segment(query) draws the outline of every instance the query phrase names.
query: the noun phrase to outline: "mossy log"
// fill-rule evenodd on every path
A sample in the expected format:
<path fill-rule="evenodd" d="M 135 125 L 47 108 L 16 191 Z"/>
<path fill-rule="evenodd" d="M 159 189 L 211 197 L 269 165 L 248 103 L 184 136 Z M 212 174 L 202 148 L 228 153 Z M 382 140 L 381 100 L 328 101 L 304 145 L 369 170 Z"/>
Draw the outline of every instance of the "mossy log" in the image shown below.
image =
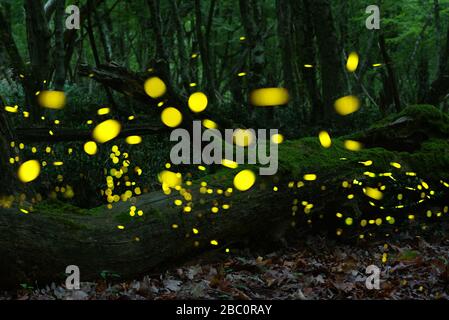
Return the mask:
<path fill-rule="evenodd" d="M 217 189 L 232 187 L 232 179 L 237 170 L 224 169 L 203 179 L 214 192 L 210 194 L 200 192 L 199 180 L 188 187 L 193 197 L 192 213 L 185 213 L 182 206 L 176 206 L 173 200 L 181 198 L 177 192 L 166 195 L 159 191 L 136 198 L 132 203 L 119 203 L 111 211 L 103 207 L 89 210 L 84 210 L 59 203 L 37 205 L 31 214 L 21 214 L 19 208 L 0 209 L 0 286 L 15 286 L 21 283 L 46 283 L 63 279 L 66 265 L 78 265 L 81 271 L 81 281 L 97 279 L 102 271 L 107 271 L 119 274 L 123 278 L 137 277 L 151 271 L 159 271 L 193 257 L 207 250 L 224 249 L 227 244 L 251 239 L 260 242 L 265 241 L 280 230 L 284 231 L 292 222 L 292 204 L 295 199 L 314 204 L 311 214 L 335 216 L 336 209 L 343 207 L 357 215 L 364 211 L 368 200 L 363 194 L 350 202 L 341 188 L 342 181 L 365 180 L 365 185 L 369 185 L 369 178 L 364 175 L 367 169 L 361 162 L 372 160 L 371 172 L 384 172 L 396 170 L 394 174 L 398 180 L 408 172 L 414 172 L 431 186 L 435 186 L 449 176 L 449 144 L 447 131 L 449 119 L 435 108 L 427 106 L 416 106 L 405 110 L 402 114 L 390 118 L 371 129 L 353 136 L 334 139 L 331 149 L 323 149 L 316 138 L 306 138 L 281 144 L 279 152 L 280 169 L 276 176 L 263 178 L 259 177 L 255 186 L 247 192 L 217 193 Z M 394 144 L 401 150 L 402 136 L 412 136 L 414 131 L 425 131 L 427 135 L 412 152 L 394 151 Z M 358 152 L 347 151 L 343 146 L 344 139 L 356 139 L 370 141 L 370 145 Z M 145 213 L 142 217 L 131 217 L 128 210 L 132 204 Z M 382 142 L 368 136 L 373 133 L 391 130 L 390 134 L 382 135 Z M 303 181 L 304 174 L 317 174 L 317 181 Z M 390 139 L 388 145 L 390 150 L 376 146 L 376 143 L 385 143 L 385 139 Z M 308 220 L 307 215 L 299 211 L 296 218 Z M 392 162 L 401 164 L 401 169 L 391 167 Z M 211 206 L 220 209 L 215 213 L 211 212 Z M 404 117 L 411 120 L 406 122 L 397 121 Z M 222 208 L 224 204 L 231 205 L 227 211 Z M 211 240 L 217 240 L 218 246 L 211 245 Z M 193 228 L 199 229 L 198 235 L 192 232 Z M 278 191 L 274 193 L 273 186 L 278 186 Z M 302 180 L 301 189 L 296 183 Z M 117 228 L 124 225 L 123 231 Z"/>

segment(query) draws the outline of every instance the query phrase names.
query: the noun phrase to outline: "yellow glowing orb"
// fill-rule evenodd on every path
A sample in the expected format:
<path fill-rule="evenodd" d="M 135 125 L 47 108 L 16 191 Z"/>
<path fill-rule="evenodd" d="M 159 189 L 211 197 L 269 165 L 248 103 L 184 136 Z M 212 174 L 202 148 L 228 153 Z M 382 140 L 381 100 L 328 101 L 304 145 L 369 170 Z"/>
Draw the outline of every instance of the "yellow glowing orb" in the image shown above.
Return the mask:
<path fill-rule="evenodd" d="M 136 145 L 141 143 L 142 141 L 142 137 L 138 136 L 130 136 L 126 138 L 126 143 L 132 145 Z"/>
<path fill-rule="evenodd" d="M 5 111 L 12 113 L 17 113 L 18 111 L 18 106 L 10 107 L 12 106 L 7 106 L 3 109 L 5 109 Z"/>
<path fill-rule="evenodd" d="M 328 132 L 324 131 L 323 131 L 319 133 L 319 137 L 320 143 L 324 148 L 330 148 L 332 145 L 332 141 L 330 136 Z"/>
<path fill-rule="evenodd" d="M 357 53 L 356 52 L 352 52 L 349 56 L 347 62 L 346 67 L 349 72 L 354 72 L 357 70 L 359 63 L 359 57 Z"/>
<path fill-rule="evenodd" d="M 105 143 L 115 138 L 120 134 L 121 130 L 121 123 L 115 120 L 107 120 L 97 125 L 93 132 L 93 138 L 99 143 Z"/>
<path fill-rule="evenodd" d="M 45 108 L 58 110 L 64 108 L 66 103 L 66 96 L 64 92 L 60 91 L 44 91 L 39 93 L 38 97 L 38 101 L 39 105 Z"/>
<path fill-rule="evenodd" d="M 277 144 L 282 144 L 284 141 L 284 136 L 281 134 L 276 134 L 271 137 L 271 139 L 272 143 Z"/>
<path fill-rule="evenodd" d="M 256 176 L 253 171 L 249 170 L 243 170 L 236 175 L 234 179 L 234 187 L 240 191 L 246 191 L 252 188 L 255 183 L 256 179 Z"/>
<path fill-rule="evenodd" d="M 92 141 L 88 141 L 90 142 L 86 142 L 84 146 L 84 151 L 89 155 L 94 155 L 98 152 L 98 148 L 96 142 Z"/>
<path fill-rule="evenodd" d="M 231 169 L 235 169 L 238 168 L 238 163 L 231 160 L 225 159 L 222 160 L 222 165 L 226 167 Z"/>
<path fill-rule="evenodd" d="M 217 129 L 218 127 L 217 123 L 216 123 L 213 121 L 208 119 L 204 119 L 202 123 L 203 126 L 208 129 Z"/>
<path fill-rule="evenodd" d="M 255 138 L 255 133 L 250 130 L 242 129 L 238 129 L 234 131 L 233 138 L 235 144 L 241 147 L 246 147 L 250 145 L 254 142 Z"/>
<path fill-rule="evenodd" d="M 191 110 L 196 113 L 199 113 L 203 111 L 207 108 L 208 103 L 208 99 L 206 95 L 202 92 L 198 92 L 191 95 L 188 101 L 188 105 Z"/>
<path fill-rule="evenodd" d="M 336 111 L 339 115 L 346 116 L 355 112 L 359 110 L 360 108 L 360 100 L 355 96 L 347 96 L 341 98 L 336 101 L 334 106 Z"/>
<path fill-rule="evenodd" d="M 111 108 L 102 108 L 98 110 L 97 113 L 97 114 L 101 116 L 109 114 L 111 110 L 109 109 Z"/>
<path fill-rule="evenodd" d="M 263 89 L 258 89 L 253 91 L 250 96 L 250 101 L 252 105 L 260 107 L 277 106 L 284 105 L 289 102 L 289 94 L 287 89 L 283 88 L 265 88 Z"/>
<path fill-rule="evenodd" d="M 357 141 L 350 140 L 346 140 L 344 143 L 344 147 L 348 150 L 353 151 L 361 151 L 359 150 L 363 149 L 363 144 Z"/>
<path fill-rule="evenodd" d="M 172 107 L 168 107 L 162 112 L 161 117 L 162 122 L 167 126 L 173 128 L 179 126 L 182 122 L 183 117 L 182 116 L 181 112 L 177 109 Z"/>
<path fill-rule="evenodd" d="M 304 180 L 307 181 L 313 181 L 317 180 L 317 175 L 313 174 L 308 174 L 304 175 Z"/>
<path fill-rule="evenodd" d="M 167 171 L 162 171 L 158 176 L 159 182 L 163 184 L 163 186 L 174 188 L 181 185 L 182 183 L 182 175 L 180 174 L 165 170 Z"/>
<path fill-rule="evenodd" d="M 152 77 L 146 81 L 144 85 L 144 89 L 147 95 L 154 99 L 160 98 L 161 97 L 166 93 L 167 89 L 167 88 L 164 82 L 158 77 Z"/>
<path fill-rule="evenodd" d="M 383 193 L 377 189 L 367 187 L 369 188 L 364 189 L 364 193 L 369 197 L 376 200 L 381 200 L 383 197 Z"/>
<path fill-rule="evenodd" d="M 39 161 L 35 160 L 31 160 L 24 163 L 19 167 L 18 172 L 18 177 L 22 182 L 27 183 L 28 183 L 35 180 L 40 175 L 41 167 Z"/>

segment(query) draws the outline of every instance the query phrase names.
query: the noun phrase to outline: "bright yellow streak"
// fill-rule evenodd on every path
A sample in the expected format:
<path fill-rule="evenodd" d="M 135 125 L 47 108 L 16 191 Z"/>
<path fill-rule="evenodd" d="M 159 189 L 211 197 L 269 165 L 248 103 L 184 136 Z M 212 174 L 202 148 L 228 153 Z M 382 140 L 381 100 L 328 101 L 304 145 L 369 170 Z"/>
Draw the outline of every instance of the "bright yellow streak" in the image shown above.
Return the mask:
<path fill-rule="evenodd" d="M 346 96 L 336 100 L 334 106 L 337 113 L 342 116 L 346 116 L 355 112 L 359 110 L 360 108 L 360 100 L 355 96 Z"/>
<path fill-rule="evenodd" d="M 205 128 L 210 129 L 217 129 L 218 127 L 218 125 L 213 121 L 208 119 L 204 119 L 206 120 L 203 120 L 202 124 Z"/>
<path fill-rule="evenodd" d="M 307 181 L 313 181 L 317 180 L 317 175 L 313 174 L 308 174 L 304 175 L 304 180 Z"/>
<path fill-rule="evenodd" d="M 64 92 L 60 91 L 42 91 L 38 96 L 38 102 L 41 106 L 45 108 L 58 110 L 64 108 L 66 104 L 66 96 Z"/>
<path fill-rule="evenodd" d="M 246 147 L 252 144 L 254 140 L 254 136 L 252 132 L 250 130 L 240 129 L 236 129 L 233 135 L 233 139 L 235 144 L 241 147 Z"/>
<path fill-rule="evenodd" d="M 24 163 L 19 167 L 18 172 L 18 179 L 25 183 L 28 183 L 35 180 L 40 175 L 41 167 L 39 161 L 35 160 L 31 160 Z"/>
<path fill-rule="evenodd" d="M 222 165 L 226 167 L 231 169 L 235 169 L 238 168 L 238 163 L 227 159 L 223 159 L 222 161 Z"/>
<path fill-rule="evenodd" d="M 96 126 L 96 127 L 93 131 L 93 138 L 99 143 L 105 143 L 115 138 L 120 134 L 121 130 L 121 123 L 115 120 L 107 120 Z"/>
<path fill-rule="evenodd" d="M 284 136 L 281 134 L 276 134 L 271 137 L 271 139 L 272 143 L 277 144 L 282 144 L 284 141 Z"/>
<path fill-rule="evenodd" d="M 393 162 L 389 164 L 391 165 L 391 166 L 395 168 L 400 169 L 402 168 L 401 164 Z"/>
<path fill-rule="evenodd" d="M 3 109 L 5 109 L 5 111 L 12 113 L 17 113 L 18 111 L 18 107 L 17 105 L 13 107 L 9 106 L 7 106 Z"/>
<path fill-rule="evenodd" d="M 96 142 L 92 141 L 91 141 L 84 143 L 84 150 L 87 154 L 92 156 L 96 154 L 98 151 L 97 145 Z"/>
<path fill-rule="evenodd" d="M 131 136 L 127 137 L 125 141 L 126 141 L 127 144 L 134 145 L 140 144 L 142 141 L 142 137 L 138 136 Z"/>
<path fill-rule="evenodd" d="M 188 101 L 188 105 L 191 110 L 196 113 L 199 113 L 203 111 L 207 108 L 208 104 L 208 99 L 206 95 L 204 93 L 200 92 L 195 92 L 197 93 L 192 94 L 189 99 Z"/>
<path fill-rule="evenodd" d="M 109 109 L 111 108 L 102 108 L 98 110 L 97 113 L 97 114 L 101 116 L 109 114 L 111 110 Z"/>
<path fill-rule="evenodd" d="M 305 64 L 304 67 L 307 68 L 313 68 L 313 65 L 309 64 Z"/>
<path fill-rule="evenodd" d="M 153 77 L 145 81 L 144 88 L 144 89 L 147 95 L 154 99 L 160 98 L 161 97 L 166 93 L 167 89 L 167 88 L 164 82 L 158 77 Z"/>
<path fill-rule="evenodd" d="M 353 151 L 361 151 L 359 150 L 363 149 L 363 144 L 357 141 L 350 140 L 346 140 L 344 143 L 344 147 L 348 150 Z"/>
<path fill-rule="evenodd" d="M 330 136 L 328 132 L 324 131 L 321 131 L 319 134 L 319 140 L 322 147 L 326 148 L 330 148 L 332 145 L 332 141 Z"/>
<path fill-rule="evenodd" d="M 256 176 L 253 171 L 249 170 L 243 170 L 236 175 L 234 179 L 234 184 L 235 188 L 242 192 L 247 191 L 252 188 L 255 183 L 256 179 Z"/>
<path fill-rule="evenodd" d="M 289 94 L 287 89 L 283 88 L 265 88 L 263 89 L 258 89 L 253 91 L 250 95 L 250 101 L 252 105 L 259 107 L 264 107 L 284 105 L 289 102 Z"/>
<path fill-rule="evenodd" d="M 383 193 L 377 189 L 373 188 L 370 188 L 368 187 L 363 189 L 364 193 L 369 197 L 376 200 L 381 200 L 383 197 Z"/>
<path fill-rule="evenodd" d="M 359 57 L 357 53 L 356 52 L 352 52 L 349 56 L 347 62 L 346 67 L 349 72 L 354 72 L 357 70 L 359 63 Z"/>
<path fill-rule="evenodd" d="M 174 128 L 178 126 L 182 123 L 182 119 L 183 119 L 181 112 L 177 109 L 172 107 L 167 107 L 169 108 L 164 109 L 161 115 L 161 119 L 164 124 L 169 127 Z"/>

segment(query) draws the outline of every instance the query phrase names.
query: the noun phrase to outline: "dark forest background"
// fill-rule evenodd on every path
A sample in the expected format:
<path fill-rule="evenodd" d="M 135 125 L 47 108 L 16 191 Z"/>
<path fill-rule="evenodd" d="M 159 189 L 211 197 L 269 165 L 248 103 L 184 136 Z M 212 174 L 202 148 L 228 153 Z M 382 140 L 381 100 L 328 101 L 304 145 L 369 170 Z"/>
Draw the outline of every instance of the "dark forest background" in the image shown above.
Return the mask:
<path fill-rule="evenodd" d="M 140 0 L 133 1 L 95 0 L 82 1 L 2 0 L 0 7 L 0 92 L 4 106 L 18 106 L 20 112 L 13 115 L 7 114 L 9 126 L 18 128 L 19 142 L 25 142 L 25 151 L 31 149 L 31 141 L 43 151 L 49 142 L 58 142 L 53 147 L 52 155 L 65 158 L 67 149 L 80 147 L 82 136 L 98 118 L 95 111 L 104 106 L 112 108 L 112 116 L 147 133 L 143 145 L 133 156 L 144 169 L 144 176 L 150 181 L 167 160 L 167 133 L 161 132 L 157 105 L 138 94 L 134 80 L 160 74 L 168 81 L 174 101 L 180 104 L 194 91 L 206 92 L 210 101 L 208 116 L 225 123 L 227 127 L 278 128 L 288 139 L 315 135 L 323 127 L 336 136 L 366 128 L 377 120 L 410 105 L 420 103 L 432 104 L 448 112 L 449 74 L 449 1 L 435 0 L 400 1 L 381 1 L 381 30 L 368 30 L 365 25 L 369 1 L 289 0 L 176 1 Z M 100 188 L 102 161 L 75 152 L 76 161 L 67 162 L 62 170 L 66 173 L 77 169 L 83 175 L 68 182 L 85 190 L 85 196 L 79 194 L 78 204 L 91 206 L 99 203 L 90 191 Z M 287 107 L 256 109 L 249 107 L 248 96 L 252 88 L 269 87 L 287 87 L 292 97 Z M 67 107 L 61 112 L 46 111 L 37 105 L 36 92 L 47 89 L 64 90 L 68 97 Z M 357 95 L 363 103 L 361 111 L 343 121 L 332 115 L 333 100 L 348 94 Z M 71 4 L 79 5 L 81 15 L 81 30 L 67 30 L 65 7 Z M 360 55 L 360 66 L 355 73 L 345 72 L 346 59 L 352 51 Z M 60 138 L 49 138 L 47 132 L 53 128 L 64 131 Z M 49 182 L 62 172 L 48 172 Z M 152 190 L 151 181 L 146 188 Z"/>
<path fill-rule="evenodd" d="M 0 284 L 13 287 L 20 283 L 49 283 L 60 279 L 67 265 L 77 264 L 88 281 L 119 274 L 128 279 L 164 269 L 215 248 L 226 255 L 236 247 L 285 242 L 286 230 L 317 230 L 365 244 L 379 236 L 411 244 L 389 248 L 388 243 L 373 243 L 374 256 L 349 246 L 340 252 L 330 245 L 328 254 L 322 252 L 328 237 L 307 238 L 293 256 L 235 260 L 210 271 L 184 270 L 205 279 L 213 274 L 210 284 L 238 299 L 264 297 L 277 278 L 280 287 L 297 276 L 296 270 L 326 278 L 311 277 L 304 286 L 312 294 L 311 283 L 327 284 L 338 292 L 331 297 L 349 297 L 356 286 L 365 294 L 364 282 L 356 283 L 352 270 L 364 274 L 367 264 L 390 264 L 399 271 L 394 284 L 374 297 L 394 297 L 396 288 L 405 288 L 402 297 L 414 297 L 407 289 L 425 296 L 436 287 L 433 297 L 446 296 L 449 275 L 447 229 L 441 219 L 449 212 L 447 200 L 449 161 L 449 0 L 98 0 L 0 0 Z M 214 120 L 220 129 L 255 128 L 279 129 L 286 141 L 280 145 L 279 175 L 258 178 L 247 193 L 232 189 L 235 171 L 219 166 L 173 166 L 170 162 L 170 129 L 161 122 L 161 112 L 167 107 L 179 108 L 184 118 L 183 126 L 189 128 L 193 120 Z M 264 294 L 231 289 L 224 276 L 233 268 L 257 271 L 276 263 L 289 270 L 268 279 Z M 98 154 L 87 154 L 84 148 L 95 127 L 107 119 L 115 119 L 123 126 L 118 138 L 98 146 Z M 289 104 L 273 107 L 252 107 L 250 92 L 267 87 L 286 88 L 290 96 Z M 334 279 L 331 285 L 315 256 L 327 263 L 330 255 L 337 266 L 347 267 L 348 280 Z M 64 92 L 67 100 L 62 110 L 44 109 L 39 101 L 41 92 Z M 360 101 L 360 110 L 344 117 L 335 112 L 334 101 L 345 96 L 356 96 Z M 167 94 L 153 99 L 143 90 L 146 79 L 160 77 L 167 86 Z M 18 178 L 22 164 L 31 158 L 42 167 L 38 178 L 30 183 Z M 190 111 L 187 102 L 191 93 L 204 92 L 210 101 L 207 110 L 198 114 Z M 162 285 L 165 298 L 180 288 L 178 282 L 186 280 L 179 268 L 175 277 L 146 286 Z M 434 282 L 403 284 L 404 261 L 414 263 L 414 274 Z M 369 30 L 366 26 L 368 5 L 380 6 L 380 30 Z M 66 28 L 67 6 L 76 5 L 80 12 L 80 30 Z M 177 182 L 181 173 L 184 180 L 161 191 L 161 170 L 171 170 Z M 419 234 L 429 232 L 438 239 L 434 248 L 409 235 L 409 229 Z M 360 59 L 355 73 L 347 70 L 347 58 L 355 51 Z M 332 138 L 332 148 L 319 143 L 318 135 L 326 130 Z M 292 285 L 284 298 L 303 298 Z M 125 142 L 129 135 L 144 138 L 138 146 Z M 364 143 L 364 149 L 347 147 L 347 141 Z M 428 252 L 424 268 L 418 250 Z M 350 251 L 361 262 L 357 267 L 350 260 Z M 329 297 L 327 286 L 320 294 Z"/>

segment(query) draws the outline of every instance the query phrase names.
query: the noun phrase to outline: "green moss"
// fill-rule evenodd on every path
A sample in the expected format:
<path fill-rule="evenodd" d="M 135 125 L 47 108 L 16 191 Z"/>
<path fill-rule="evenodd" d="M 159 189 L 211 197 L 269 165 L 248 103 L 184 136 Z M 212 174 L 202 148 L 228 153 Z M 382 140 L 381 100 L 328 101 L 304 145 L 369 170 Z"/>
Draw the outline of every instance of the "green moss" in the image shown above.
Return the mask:
<path fill-rule="evenodd" d="M 34 208 L 36 212 L 49 215 L 57 215 L 63 213 L 69 213 L 79 215 L 85 215 L 89 214 L 89 210 L 79 208 L 68 203 L 63 202 L 58 200 L 47 200 L 37 204 Z"/>
<path fill-rule="evenodd" d="M 328 149 L 322 148 L 317 138 L 307 138 L 296 141 L 290 141 L 281 146 L 280 151 L 280 171 L 287 173 L 294 179 L 302 179 L 304 174 L 311 173 L 338 177 L 348 175 L 351 171 L 355 171 L 361 167 L 359 162 L 370 160 L 374 162 L 374 168 L 388 167 L 390 162 L 394 160 L 394 153 L 381 148 L 364 149 L 358 152 L 349 151 L 344 148 L 344 139 L 334 139 L 332 147 Z"/>
<path fill-rule="evenodd" d="M 424 130 L 435 131 L 446 136 L 449 136 L 449 116 L 437 108 L 431 105 L 413 105 L 406 108 L 400 113 L 391 115 L 382 120 L 371 127 L 374 128 L 379 128 L 389 124 L 403 117 L 409 117 L 413 119 L 417 122 L 417 126 Z"/>
<path fill-rule="evenodd" d="M 118 223 L 128 225 L 131 223 L 139 223 L 146 222 L 149 220 L 159 221 L 158 222 L 167 220 L 166 215 L 165 215 L 161 212 L 158 210 L 145 206 L 141 206 L 143 207 L 138 207 L 137 211 L 138 210 L 142 210 L 144 213 L 144 215 L 140 217 L 136 215 L 137 216 L 132 217 L 130 216 L 129 211 L 124 212 L 120 212 L 114 215 L 114 220 Z"/>

